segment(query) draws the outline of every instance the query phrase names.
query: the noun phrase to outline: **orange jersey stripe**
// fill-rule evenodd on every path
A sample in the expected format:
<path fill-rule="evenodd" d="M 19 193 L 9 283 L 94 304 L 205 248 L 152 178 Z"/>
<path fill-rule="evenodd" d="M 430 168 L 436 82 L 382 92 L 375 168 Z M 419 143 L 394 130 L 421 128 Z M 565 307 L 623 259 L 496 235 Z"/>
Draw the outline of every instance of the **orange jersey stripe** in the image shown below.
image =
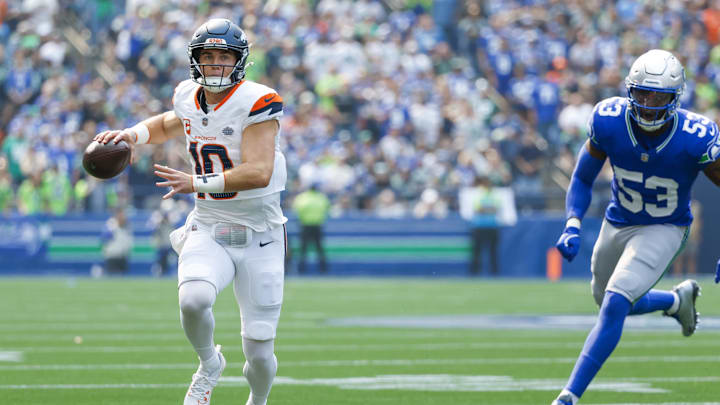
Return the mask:
<path fill-rule="evenodd" d="M 283 101 L 281 97 L 276 93 L 269 93 L 259 98 L 253 106 L 250 111 L 250 115 L 254 115 L 252 113 L 264 108 L 272 103 L 282 103 Z"/>
<path fill-rule="evenodd" d="M 244 82 L 244 80 L 236 84 L 232 89 L 218 104 L 214 109 L 214 111 L 217 111 L 232 95 Z"/>
<path fill-rule="evenodd" d="M 199 92 L 202 88 L 202 86 L 198 86 L 197 90 L 193 93 L 193 97 L 197 110 L 200 110 L 200 105 L 198 99 Z"/>

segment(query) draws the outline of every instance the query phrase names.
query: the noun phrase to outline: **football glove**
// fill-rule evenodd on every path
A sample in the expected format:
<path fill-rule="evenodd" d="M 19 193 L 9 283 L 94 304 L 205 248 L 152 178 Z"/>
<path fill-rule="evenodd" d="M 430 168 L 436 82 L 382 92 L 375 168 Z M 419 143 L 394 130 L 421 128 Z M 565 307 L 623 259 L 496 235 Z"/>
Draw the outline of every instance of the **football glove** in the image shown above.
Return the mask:
<path fill-rule="evenodd" d="M 719 258 L 717 265 L 715 279 L 715 283 L 720 283 L 720 260 Z"/>
<path fill-rule="evenodd" d="M 571 226 L 565 227 L 565 229 L 556 244 L 556 248 L 560 251 L 561 255 L 569 262 L 571 262 L 577 254 L 579 250 L 580 245 L 580 241 L 579 228 Z"/>

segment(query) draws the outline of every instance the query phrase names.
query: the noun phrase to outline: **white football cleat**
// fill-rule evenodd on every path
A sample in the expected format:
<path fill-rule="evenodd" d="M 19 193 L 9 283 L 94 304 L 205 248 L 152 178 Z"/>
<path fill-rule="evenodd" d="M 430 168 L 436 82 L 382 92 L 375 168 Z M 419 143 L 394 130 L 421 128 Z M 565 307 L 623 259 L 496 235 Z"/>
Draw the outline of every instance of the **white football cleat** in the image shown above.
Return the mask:
<path fill-rule="evenodd" d="M 559 396 L 556 400 L 553 401 L 551 405 L 574 405 L 573 402 L 572 397 L 569 395 Z"/>
<path fill-rule="evenodd" d="M 193 374 L 192 381 L 184 400 L 184 405 L 209 405 L 213 388 L 217 385 L 219 379 L 226 365 L 226 361 L 220 351 L 222 346 L 217 345 L 216 350 L 219 356 L 220 364 L 216 370 L 208 371 L 202 369 L 202 365 L 198 367 L 197 373 Z"/>
<path fill-rule="evenodd" d="M 696 310 L 695 306 L 695 302 L 700 293 L 700 287 L 695 280 L 689 279 L 673 287 L 672 291 L 678 295 L 679 299 L 679 307 L 676 313 L 669 315 L 676 319 L 680 324 L 682 328 L 682 332 L 684 336 L 690 336 L 694 333 L 699 322 L 699 314 Z"/>

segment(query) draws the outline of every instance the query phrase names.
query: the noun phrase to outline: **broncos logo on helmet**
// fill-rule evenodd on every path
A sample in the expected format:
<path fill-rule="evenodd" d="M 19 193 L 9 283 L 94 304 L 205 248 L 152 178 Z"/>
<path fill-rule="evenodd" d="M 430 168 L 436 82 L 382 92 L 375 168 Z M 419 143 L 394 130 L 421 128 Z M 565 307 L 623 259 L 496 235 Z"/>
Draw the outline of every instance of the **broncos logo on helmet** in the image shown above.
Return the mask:
<path fill-rule="evenodd" d="M 673 118 L 677 109 L 680 105 L 680 98 L 685 88 L 685 74 L 683 66 L 673 54 L 663 50 L 655 49 L 649 51 L 637 58 L 631 67 L 625 82 L 631 106 L 630 115 L 638 124 L 641 128 L 647 131 L 654 131 Z"/>
<path fill-rule="evenodd" d="M 243 30 L 228 19 L 215 18 L 207 21 L 196 30 L 188 46 L 188 54 L 190 61 L 190 76 L 192 80 L 212 92 L 220 92 L 242 81 L 245 76 L 245 67 L 249 53 L 249 44 Z M 204 49 L 215 49 L 230 50 L 236 54 L 237 58 L 235 65 L 218 65 L 202 64 L 198 62 L 200 53 Z M 223 66 L 223 72 L 222 77 L 206 77 L 202 68 L 207 66 Z M 225 68 L 232 69 L 231 73 L 225 78 Z"/>

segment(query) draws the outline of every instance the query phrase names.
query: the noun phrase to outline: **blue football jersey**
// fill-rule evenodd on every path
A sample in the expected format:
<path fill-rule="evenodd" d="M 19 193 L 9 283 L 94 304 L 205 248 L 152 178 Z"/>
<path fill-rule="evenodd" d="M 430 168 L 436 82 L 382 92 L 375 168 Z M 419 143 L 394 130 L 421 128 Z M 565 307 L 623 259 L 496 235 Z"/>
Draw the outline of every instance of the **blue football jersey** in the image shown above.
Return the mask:
<path fill-rule="evenodd" d="M 625 226 L 667 223 L 682 226 L 688 226 L 693 220 L 690 210 L 690 193 L 692 185 L 700 171 L 717 158 L 720 153 L 719 129 L 716 123 L 701 115 L 679 108 L 668 132 L 661 138 L 655 139 L 651 147 L 647 142 L 638 142 L 643 135 L 634 131 L 629 111 L 629 102 L 627 98 L 613 97 L 604 100 L 596 105 L 590 120 L 588 134 L 594 146 L 606 153 L 613 170 L 612 198 L 604 216 L 611 223 L 618 226 Z"/>

